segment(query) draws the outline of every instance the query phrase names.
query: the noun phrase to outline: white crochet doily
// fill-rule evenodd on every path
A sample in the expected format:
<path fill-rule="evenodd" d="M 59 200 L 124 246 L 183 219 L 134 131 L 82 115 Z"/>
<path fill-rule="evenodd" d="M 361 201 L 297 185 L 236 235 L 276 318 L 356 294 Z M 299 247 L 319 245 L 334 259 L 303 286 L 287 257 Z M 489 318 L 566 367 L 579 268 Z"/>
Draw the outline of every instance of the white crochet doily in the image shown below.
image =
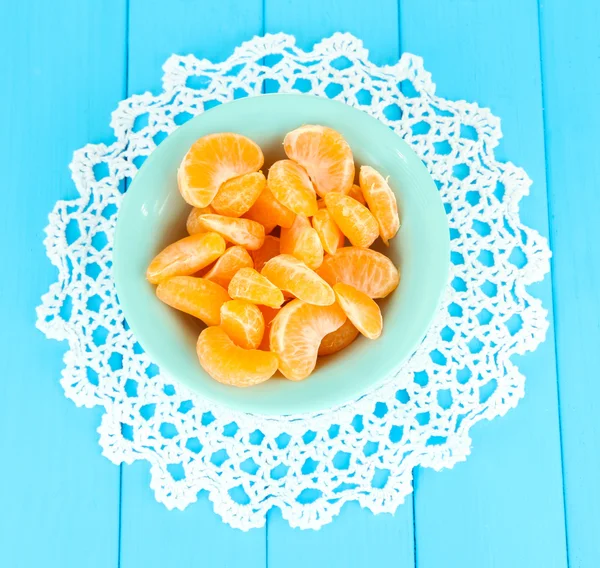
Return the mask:
<path fill-rule="evenodd" d="M 149 460 L 155 497 L 169 508 L 184 508 L 196 500 L 199 490 L 208 490 L 216 512 L 230 525 L 243 529 L 263 526 L 268 509 L 278 506 L 292 527 L 317 528 L 331 521 L 346 501 L 356 500 L 374 512 L 393 512 L 412 490 L 412 468 L 418 465 L 441 470 L 465 459 L 470 450 L 469 430 L 476 422 L 505 414 L 524 394 L 524 377 L 509 358 L 535 349 L 544 338 L 548 326 L 546 309 L 525 288 L 548 273 L 550 252 L 546 240 L 519 220 L 519 201 L 529 191 L 530 181 L 523 169 L 497 161 L 493 153 L 501 136 L 499 120 L 478 104 L 440 99 L 420 58 L 406 53 L 394 66 L 373 65 L 360 41 L 349 35 L 335 34 L 306 53 L 296 47 L 294 38 L 286 35 L 259 36 L 237 48 L 228 60 L 217 64 L 191 56 L 171 56 L 164 65 L 163 91 L 155 97 L 150 92 L 123 100 L 111 118 L 116 140 L 112 145 L 89 145 L 75 152 L 70 170 L 80 195 L 76 200 L 58 202 L 51 213 L 45 242 L 48 256 L 60 273 L 38 309 L 38 327 L 50 338 L 69 341 L 61 382 L 68 397 L 81 406 L 106 408 L 99 431 L 104 455 L 115 463 Z M 116 216 L 125 188 L 144 160 L 166 135 L 187 119 L 211 107 L 239 97 L 260 95 L 264 91 L 302 92 L 336 99 L 365 110 L 394 130 L 420 155 L 440 189 L 451 228 L 451 276 L 441 309 L 423 342 L 398 375 L 352 404 L 322 414 L 272 418 L 240 414 L 204 401 L 169 378 L 148 358 L 125 323 L 115 292 L 111 259 Z"/>

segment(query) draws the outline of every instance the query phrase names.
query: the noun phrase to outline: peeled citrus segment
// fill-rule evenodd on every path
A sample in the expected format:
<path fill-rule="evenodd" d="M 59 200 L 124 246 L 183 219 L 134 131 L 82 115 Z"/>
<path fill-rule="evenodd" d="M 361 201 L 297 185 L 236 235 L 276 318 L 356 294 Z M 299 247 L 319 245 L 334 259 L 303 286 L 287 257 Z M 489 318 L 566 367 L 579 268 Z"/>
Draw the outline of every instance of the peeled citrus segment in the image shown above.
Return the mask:
<path fill-rule="evenodd" d="M 362 166 L 359 173 L 360 182 L 360 186 L 370 210 L 378 222 L 379 228 L 379 233 L 386 246 L 389 240 L 395 236 L 399 229 L 400 224 L 397 204 L 395 196 L 384 177 L 378 172 L 370 166 Z"/>
<path fill-rule="evenodd" d="M 253 172 L 227 181 L 221 185 L 211 205 L 218 214 L 233 217 L 239 217 L 248 211 L 255 202 L 266 186 L 266 180 L 263 172 Z"/>
<path fill-rule="evenodd" d="M 203 277 L 224 287 L 227 288 L 231 280 L 237 271 L 244 267 L 248 267 L 252 268 L 254 266 L 253 261 L 249 253 L 242 246 L 232 246 L 226 250 L 223 254 Z"/>
<path fill-rule="evenodd" d="M 220 235 L 214 232 L 209 232 L 186 237 L 168 246 L 155 257 L 147 268 L 146 277 L 150 283 L 156 284 L 170 277 L 182 275 L 191 275 L 212 263 L 225 252 L 225 241 Z"/>
<path fill-rule="evenodd" d="M 231 298 L 236 299 L 243 299 L 255 304 L 260 304 L 276 308 L 280 307 L 284 300 L 281 290 L 274 285 L 265 277 L 252 268 L 241 268 L 234 276 L 229 284 L 228 291 Z"/>
<path fill-rule="evenodd" d="M 355 247 L 344 247 L 337 250 L 336 254 L 327 256 L 317 272 L 322 278 L 332 286 L 339 282 L 348 284 L 363 292 L 372 298 L 384 298 L 398 286 L 400 277 L 398 269 L 394 266 L 391 260 L 382 254 L 373 250 Z"/>
<path fill-rule="evenodd" d="M 196 350 L 201 366 L 212 378 L 221 383 L 239 387 L 249 387 L 266 381 L 276 372 L 278 365 L 277 357 L 274 353 L 252 349 L 245 349 L 236 345 L 219 325 L 204 329 L 197 340 Z"/>
<path fill-rule="evenodd" d="M 358 329 L 361 334 L 370 339 L 377 339 L 381 334 L 383 326 L 383 322 L 380 309 L 376 302 L 364 293 L 349 285 L 340 283 L 333 286 L 338 303 L 348 318 L 354 325 Z"/>
<path fill-rule="evenodd" d="M 295 214 L 277 200 L 267 186 L 261 193 L 256 201 L 244 216 L 249 219 L 253 220 L 262 224 L 265 228 L 265 233 L 270 233 L 277 225 L 287 228 L 291 227 L 295 218 Z"/>
<path fill-rule="evenodd" d="M 264 333 L 265 327 L 264 318 L 261 311 L 256 305 L 244 300 L 235 299 L 228 301 L 221 305 L 220 312 L 221 320 L 220 325 L 235 344 L 246 349 L 257 349 L 261 343 Z"/>
<path fill-rule="evenodd" d="M 251 220 L 242 218 L 235 218 L 212 214 L 204 214 L 197 217 L 197 226 L 200 231 L 213 231 L 221 235 L 225 240 L 234 244 L 242 246 L 250 250 L 255 250 L 261 247 L 264 241 L 265 235 L 265 229 L 261 224 Z"/>
<path fill-rule="evenodd" d="M 336 303 L 329 306 L 314 306 L 297 299 L 291 301 L 282 308 L 271 323 L 270 338 L 271 351 L 276 354 L 279 359 L 279 369 L 286 378 L 296 381 L 302 380 L 309 376 L 316 364 L 319 346 L 323 337 L 339 328 L 347 318 L 342 310 Z"/>
<path fill-rule="evenodd" d="M 303 167 L 291 160 L 281 160 L 274 163 L 269 170 L 268 175 L 268 185 L 271 192 L 278 201 L 294 213 L 299 215 L 312 216 L 317 210 L 316 194 L 311 181 L 306 171 Z"/>
<path fill-rule="evenodd" d="M 198 220 L 201 215 L 208 214 L 214 214 L 215 212 L 213 208 L 209 204 L 209 206 L 200 208 L 194 207 L 190 212 L 187 218 L 186 223 L 186 228 L 189 235 L 200 233 L 205 231 L 200 229 L 199 225 Z"/>
<path fill-rule="evenodd" d="M 254 263 L 254 268 L 260 272 L 265 263 L 272 258 L 280 254 L 280 238 L 268 235 L 267 235 L 261 248 L 252 252 L 252 256 Z"/>
<path fill-rule="evenodd" d="M 354 184 L 353 184 L 349 192 L 348 191 L 348 196 L 354 199 L 363 205 L 367 205 L 366 204 L 365 198 L 361 189 L 358 185 Z"/>
<path fill-rule="evenodd" d="M 270 348 L 270 339 L 269 337 L 271 324 L 273 320 L 279 311 L 279 308 L 272 308 L 268 306 L 260 305 L 258 306 L 261 311 L 263 315 L 265 325 L 265 329 L 262 341 L 260 347 L 260 349 L 268 351 Z"/>
<path fill-rule="evenodd" d="M 178 184 L 180 193 L 187 203 L 197 207 L 206 207 L 211 203 L 222 184 L 233 178 L 260 170 L 264 162 L 264 156 L 259 146 L 247 137 L 232 133 L 221 133 L 204 136 L 195 142 L 185 156 L 178 170 Z"/>
<path fill-rule="evenodd" d="M 318 352 L 318 356 L 324 356 L 332 354 L 342 350 L 353 342 L 360 333 L 348 318 L 345 323 L 340 328 L 328 334 L 322 339 Z"/>
<path fill-rule="evenodd" d="M 334 254 L 338 248 L 344 246 L 344 235 L 333 219 L 330 213 L 327 209 L 319 209 L 312 218 L 312 224 L 318 235 L 325 251 L 330 254 Z"/>
<path fill-rule="evenodd" d="M 281 228 L 280 249 L 282 254 L 290 254 L 301 260 L 310 268 L 314 270 L 320 266 L 323 261 L 323 248 L 318 233 L 311 226 L 307 218 L 298 214 L 291 228 L 287 229 Z"/>
<path fill-rule="evenodd" d="M 188 276 L 177 276 L 160 283 L 156 290 L 156 294 L 159 299 L 170 306 L 198 318 L 208 325 L 218 325 L 220 321 L 220 307 L 231 299 L 225 288 L 205 279 Z"/>
<path fill-rule="evenodd" d="M 283 254 L 270 259 L 264 266 L 261 273 L 280 289 L 288 292 L 307 303 L 326 306 L 335 302 L 335 295 L 331 287 L 319 276 L 304 263 L 291 255 Z"/>
<path fill-rule="evenodd" d="M 345 195 L 335 192 L 330 192 L 324 198 L 327 208 L 335 222 L 343 233 L 350 241 L 354 246 L 367 248 L 374 242 L 379 235 L 379 227 L 375 218 L 367 208 L 354 199 Z"/>
<path fill-rule="evenodd" d="M 351 188 L 355 175 L 354 162 L 351 149 L 341 134 L 328 127 L 312 125 L 305 125 L 287 134 L 284 140 L 284 148 L 288 157 L 302 166 L 307 172 L 318 194 L 323 196 L 332 190 L 346 194 Z"/>

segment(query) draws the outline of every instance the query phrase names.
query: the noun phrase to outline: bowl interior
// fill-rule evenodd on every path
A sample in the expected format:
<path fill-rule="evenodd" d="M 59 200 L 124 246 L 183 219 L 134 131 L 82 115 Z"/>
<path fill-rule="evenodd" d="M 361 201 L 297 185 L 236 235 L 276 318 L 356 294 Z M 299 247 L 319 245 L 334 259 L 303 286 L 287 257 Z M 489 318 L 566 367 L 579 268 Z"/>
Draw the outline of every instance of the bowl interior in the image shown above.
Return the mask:
<path fill-rule="evenodd" d="M 320 411 L 341 404 L 359 396 L 389 375 L 412 353 L 424 335 L 436 309 L 447 278 L 449 259 L 449 241 L 447 219 L 437 190 L 425 167 L 407 144 L 387 127 L 365 113 L 335 101 L 302 95 L 268 95 L 236 101 L 220 106 L 194 118 L 171 134 L 147 160 L 133 181 L 119 210 L 114 250 L 115 279 L 120 302 L 129 325 L 145 350 L 163 372 L 208 399 L 245 412 L 269 414 L 285 414 Z M 357 165 L 371 165 L 387 177 L 397 197 L 401 219 L 401 229 L 389 248 L 379 247 L 401 270 L 401 280 L 398 289 L 381 302 L 385 329 L 379 341 L 370 341 L 361 337 L 341 353 L 324 358 L 312 375 L 303 382 L 291 382 L 279 377 L 246 390 L 219 384 L 205 373 L 197 360 L 195 344 L 202 325 L 196 320 L 164 305 L 155 297 L 155 288 L 145 280 L 146 267 L 157 253 L 167 245 L 185 235 L 185 219 L 190 209 L 177 190 L 176 171 L 183 156 L 195 140 L 205 134 L 228 131 L 241 133 L 255 140 L 265 152 L 265 170 L 275 160 L 284 157 L 282 142 L 286 132 L 309 123 L 329 126 L 341 132 L 352 148 Z"/>

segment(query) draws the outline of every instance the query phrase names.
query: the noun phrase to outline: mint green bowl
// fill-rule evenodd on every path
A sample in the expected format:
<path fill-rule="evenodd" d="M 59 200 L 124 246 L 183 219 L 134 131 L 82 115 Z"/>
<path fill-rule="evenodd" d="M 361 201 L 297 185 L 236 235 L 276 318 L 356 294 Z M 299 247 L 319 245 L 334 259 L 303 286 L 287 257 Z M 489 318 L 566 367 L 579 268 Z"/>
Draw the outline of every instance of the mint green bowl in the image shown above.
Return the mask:
<path fill-rule="evenodd" d="M 446 215 L 435 185 L 421 161 L 407 144 L 385 125 L 363 112 L 335 101 L 308 96 L 283 94 L 248 98 L 222 105 L 194 118 L 171 134 L 149 157 L 133 181 L 119 210 L 114 247 L 114 272 L 119 300 L 128 323 L 144 349 L 165 374 L 207 399 L 241 411 L 262 414 L 287 414 L 323 411 L 357 398 L 394 373 L 414 350 L 422 339 L 434 315 L 447 280 L 449 264 L 449 234 Z M 349 347 L 338 354 L 324 358 L 310 377 L 302 382 L 293 382 L 277 377 L 258 386 L 243 389 L 222 385 L 206 374 L 197 360 L 195 344 L 202 327 L 200 322 L 161 303 L 155 296 L 155 288 L 145 280 L 145 271 L 152 258 L 167 245 L 185 235 L 185 220 L 190 208 L 182 199 L 177 189 L 176 170 L 186 151 L 197 138 L 210 133 L 230 131 L 244 134 L 258 143 L 265 153 L 265 170 L 274 161 L 284 157 L 282 142 L 286 133 L 304 124 L 319 124 L 331 127 L 342 133 L 352 148 L 357 165 L 371 165 L 387 177 L 397 197 L 402 226 L 389 248 L 381 248 L 401 270 L 400 286 L 381 304 L 384 321 L 383 334 L 376 342 L 360 337 Z"/>

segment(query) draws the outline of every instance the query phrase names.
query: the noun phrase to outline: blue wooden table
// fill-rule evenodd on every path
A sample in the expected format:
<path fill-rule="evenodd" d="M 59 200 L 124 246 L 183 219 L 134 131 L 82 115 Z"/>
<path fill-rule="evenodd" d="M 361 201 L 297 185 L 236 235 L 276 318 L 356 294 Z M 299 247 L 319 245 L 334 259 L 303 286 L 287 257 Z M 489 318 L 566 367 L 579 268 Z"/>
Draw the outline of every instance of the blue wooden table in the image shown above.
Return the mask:
<path fill-rule="evenodd" d="M 2 178 L 0 325 L 0 567 L 233 567 L 258 568 L 391 566 L 429 568 L 452 567 L 549 567 L 594 568 L 600 567 L 600 376 L 596 358 L 600 344 L 600 160 L 596 146 L 600 127 L 600 3 L 590 0 L 277 0 L 0 0 L 0 126 L 0 159 Z M 549 237 L 553 251 L 552 274 L 533 289 L 550 311 L 551 325 L 547 340 L 535 353 L 518 361 L 528 378 L 526 398 L 504 418 L 478 425 L 473 432 L 473 453 L 467 461 L 446 472 L 415 471 L 415 494 L 393 515 L 375 516 L 351 503 L 334 522 L 317 532 L 292 530 L 276 511 L 271 513 L 264 529 L 242 533 L 220 522 L 205 494 L 184 512 L 167 510 L 152 497 L 147 463 L 117 467 L 101 456 L 97 440 L 101 410 L 78 409 L 64 397 L 59 382 L 65 346 L 45 339 L 34 327 L 36 304 L 56 276 L 42 249 L 43 229 L 55 200 L 75 196 L 68 169 L 72 151 L 89 142 L 111 142 L 110 113 L 128 94 L 160 90 L 161 65 L 171 53 L 191 53 L 218 61 L 227 57 L 236 45 L 254 35 L 282 31 L 294 34 L 303 48 L 336 31 L 348 31 L 363 39 L 375 63 L 392 63 L 404 50 L 423 56 L 442 96 L 479 102 L 501 117 L 505 137 L 496 154 L 525 168 L 535 182 L 521 212 L 525 222 Z"/>

